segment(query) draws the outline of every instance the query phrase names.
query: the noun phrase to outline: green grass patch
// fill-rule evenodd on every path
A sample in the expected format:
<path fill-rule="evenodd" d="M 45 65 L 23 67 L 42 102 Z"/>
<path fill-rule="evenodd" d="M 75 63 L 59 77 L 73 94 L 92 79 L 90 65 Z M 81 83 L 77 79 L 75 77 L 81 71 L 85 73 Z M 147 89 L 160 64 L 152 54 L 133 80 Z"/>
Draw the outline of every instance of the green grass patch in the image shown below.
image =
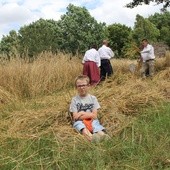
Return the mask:
<path fill-rule="evenodd" d="M 139 116 L 136 119 L 130 126 L 125 128 L 120 134 L 111 138 L 110 140 L 99 143 L 90 143 L 79 139 L 71 138 L 65 142 L 60 141 L 53 133 L 25 139 L 15 138 L 7 138 L 0 142 L 0 169 L 7 170 L 11 169 L 24 170 L 55 170 L 59 169 L 64 170 L 72 169 L 77 170 L 85 170 L 90 169 L 101 170 L 105 169 L 106 170 L 131 170 L 135 169 L 140 170 L 166 170 L 170 169 L 170 132 L 169 134 L 170 126 L 170 105 L 168 102 L 167 104 L 158 108 L 159 109 L 151 108 L 146 110 Z"/>

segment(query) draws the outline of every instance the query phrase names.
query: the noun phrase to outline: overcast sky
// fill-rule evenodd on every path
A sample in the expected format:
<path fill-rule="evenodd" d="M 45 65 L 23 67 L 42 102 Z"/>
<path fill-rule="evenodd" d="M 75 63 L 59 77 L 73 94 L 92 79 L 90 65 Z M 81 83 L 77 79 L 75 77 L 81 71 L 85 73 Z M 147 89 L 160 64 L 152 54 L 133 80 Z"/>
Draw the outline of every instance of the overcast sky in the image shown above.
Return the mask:
<path fill-rule="evenodd" d="M 139 14 L 146 18 L 156 12 L 160 12 L 160 8 L 162 8 L 162 3 L 159 7 L 154 4 L 146 5 L 139 6 L 132 9 L 127 8 L 123 7 L 132 0 L 0 0 L 0 40 L 2 37 L 2 35 L 8 35 L 9 31 L 14 30 L 19 31 L 20 27 L 28 24 L 41 18 L 46 19 L 50 19 L 59 20 L 61 15 L 66 13 L 66 9 L 69 4 L 73 4 L 77 6 L 83 7 L 83 5 L 98 22 L 104 22 L 108 25 L 116 23 L 124 24 L 133 28 L 134 24 L 136 15 Z"/>

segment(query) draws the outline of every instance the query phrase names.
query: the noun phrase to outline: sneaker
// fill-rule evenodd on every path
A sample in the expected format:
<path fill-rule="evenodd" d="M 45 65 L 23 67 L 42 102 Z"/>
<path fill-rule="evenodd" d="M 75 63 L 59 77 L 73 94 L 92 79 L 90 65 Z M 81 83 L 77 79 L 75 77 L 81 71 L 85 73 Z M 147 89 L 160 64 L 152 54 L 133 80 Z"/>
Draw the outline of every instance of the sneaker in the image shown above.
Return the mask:
<path fill-rule="evenodd" d="M 92 138 L 92 142 L 99 142 L 105 140 L 107 140 L 111 138 L 109 135 L 102 131 L 100 131 L 98 132 L 93 134 Z"/>
<path fill-rule="evenodd" d="M 103 131 L 99 131 L 98 134 L 101 136 L 102 140 L 107 140 L 111 138 L 107 133 Z"/>
<path fill-rule="evenodd" d="M 101 139 L 102 139 L 100 134 L 96 133 L 94 133 L 92 137 L 92 142 L 93 142 L 97 143 L 101 141 Z"/>

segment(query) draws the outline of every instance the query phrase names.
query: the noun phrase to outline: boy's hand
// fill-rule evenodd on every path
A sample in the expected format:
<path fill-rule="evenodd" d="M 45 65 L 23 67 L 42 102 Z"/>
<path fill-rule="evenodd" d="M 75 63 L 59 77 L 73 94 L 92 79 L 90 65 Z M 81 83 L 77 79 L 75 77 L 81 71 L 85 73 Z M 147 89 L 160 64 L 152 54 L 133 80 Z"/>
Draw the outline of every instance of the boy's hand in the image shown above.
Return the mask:
<path fill-rule="evenodd" d="M 74 120 L 78 120 L 91 119 L 96 119 L 97 118 L 97 114 L 96 110 L 95 113 L 91 112 L 87 112 L 81 111 L 77 113 L 74 113 L 73 116 Z"/>
<path fill-rule="evenodd" d="M 75 120 L 79 120 L 80 118 L 84 113 L 84 111 L 80 111 L 82 112 L 74 113 L 73 117 L 74 119 Z"/>

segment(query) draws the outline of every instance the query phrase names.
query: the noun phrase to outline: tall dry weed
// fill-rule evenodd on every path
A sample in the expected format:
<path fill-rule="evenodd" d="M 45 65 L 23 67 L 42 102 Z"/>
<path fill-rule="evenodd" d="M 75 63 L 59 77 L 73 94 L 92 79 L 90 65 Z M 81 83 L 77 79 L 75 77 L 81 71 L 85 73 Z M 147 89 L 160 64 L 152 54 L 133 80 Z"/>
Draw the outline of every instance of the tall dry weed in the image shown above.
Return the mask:
<path fill-rule="evenodd" d="M 70 82 L 82 71 L 81 68 L 82 67 L 80 63 L 77 58 L 72 58 L 70 61 L 70 57 L 71 56 L 60 53 L 56 55 L 51 55 L 51 53 L 42 53 L 36 60 L 31 63 L 28 62 L 21 59 L 13 59 L 8 62 L 7 62 L 2 65 L 1 63 L 0 72 L 1 72 L 0 79 L 0 86 L 2 86 L 5 90 L 10 92 L 12 94 L 19 97 L 19 98 L 30 97 L 34 97 L 38 95 L 40 95 L 49 94 L 62 89 L 71 85 Z"/>

